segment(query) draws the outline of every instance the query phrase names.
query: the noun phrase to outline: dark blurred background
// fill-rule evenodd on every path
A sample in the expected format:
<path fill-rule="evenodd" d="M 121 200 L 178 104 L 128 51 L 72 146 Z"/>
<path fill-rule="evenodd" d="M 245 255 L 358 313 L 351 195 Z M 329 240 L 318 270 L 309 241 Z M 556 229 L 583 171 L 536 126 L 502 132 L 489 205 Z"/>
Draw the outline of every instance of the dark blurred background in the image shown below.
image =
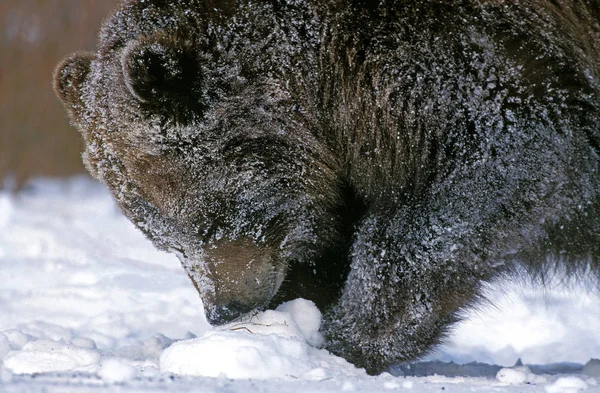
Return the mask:
<path fill-rule="evenodd" d="M 85 172 L 81 160 L 82 144 L 80 135 L 68 122 L 64 110 L 53 92 L 51 80 L 54 67 L 65 56 L 75 51 L 95 49 L 98 30 L 103 20 L 120 0 L 0 0 L 0 189 L 3 180 L 9 176 L 15 180 L 17 188 L 33 176 L 68 176 Z"/>

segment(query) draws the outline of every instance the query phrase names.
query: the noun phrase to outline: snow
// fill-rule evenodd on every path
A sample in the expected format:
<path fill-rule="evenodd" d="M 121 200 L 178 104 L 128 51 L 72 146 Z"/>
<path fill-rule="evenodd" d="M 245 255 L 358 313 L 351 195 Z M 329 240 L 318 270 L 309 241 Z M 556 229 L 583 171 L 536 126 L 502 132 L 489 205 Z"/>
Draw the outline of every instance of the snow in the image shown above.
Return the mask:
<path fill-rule="evenodd" d="M 100 355 L 96 351 L 46 339 L 38 339 L 27 343 L 19 350 L 15 350 L 8 353 L 4 358 L 4 367 L 13 373 L 20 374 L 30 374 L 48 372 L 79 370 L 86 371 L 91 369 L 99 363 Z"/>
<path fill-rule="evenodd" d="M 553 384 L 546 387 L 546 393 L 575 393 L 587 390 L 588 386 L 582 379 L 575 377 L 563 377 L 556 380 Z"/>
<path fill-rule="evenodd" d="M 135 375 L 135 369 L 131 363 L 131 362 L 121 358 L 107 358 L 102 361 L 98 370 L 98 376 L 107 383 L 112 384 L 120 382 L 125 382 L 131 380 Z"/>
<path fill-rule="evenodd" d="M 326 351 L 314 348 L 324 342 L 318 331 L 321 320 L 321 314 L 312 302 L 302 299 L 298 299 L 283 304 L 274 311 L 270 310 L 249 316 L 243 320 L 229 324 L 208 332 L 198 339 L 177 342 L 164 351 L 160 359 L 160 369 L 174 374 L 241 379 L 267 379 L 291 377 L 295 379 L 318 380 L 347 376 L 358 377 L 366 376 L 364 370 L 358 369 L 344 360 L 333 356 Z M 208 352 L 216 356 L 205 357 Z"/>
<path fill-rule="evenodd" d="M 280 305 L 277 309 L 253 314 L 218 328 L 209 327 L 203 315 L 201 301 L 175 256 L 159 252 L 121 215 L 105 188 L 83 177 L 66 181 L 39 179 L 16 195 L 0 190 L 0 379 L 0 392 L 90 392 L 94 391 L 119 392 L 190 391 L 233 392 L 378 392 L 397 391 L 436 392 L 442 391 L 557 392 L 600 391 L 600 361 L 591 359 L 600 357 L 600 311 L 598 295 L 579 287 L 552 287 L 541 292 L 521 283 L 500 283 L 487 289 L 492 303 L 483 302 L 457 326 L 443 347 L 423 362 L 392 367 L 389 372 L 374 377 L 322 349 L 323 339 L 319 332 L 321 314 L 312 302 L 300 299 Z"/>
<path fill-rule="evenodd" d="M 511 385 L 518 385 L 526 383 L 533 384 L 538 384 L 546 382 L 547 379 L 543 376 L 534 375 L 529 368 L 525 366 L 516 366 L 512 368 L 504 368 L 499 371 L 496 376 L 497 380 L 503 383 Z"/>
<path fill-rule="evenodd" d="M 319 331 L 322 316 L 320 312 L 316 307 L 313 302 L 300 299 L 297 300 L 286 302 L 277 307 L 276 311 L 278 311 L 289 314 L 291 319 L 295 322 L 308 344 L 314 347 L 320 347 L 323 343 L 323 338 Z"/>

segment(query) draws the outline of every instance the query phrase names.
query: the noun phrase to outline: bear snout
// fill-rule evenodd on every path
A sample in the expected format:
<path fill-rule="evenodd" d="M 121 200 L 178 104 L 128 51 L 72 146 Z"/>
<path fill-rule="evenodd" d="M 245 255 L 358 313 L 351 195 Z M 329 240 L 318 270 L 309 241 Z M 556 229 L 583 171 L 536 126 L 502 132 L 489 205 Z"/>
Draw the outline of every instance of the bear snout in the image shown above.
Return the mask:
<path fill-rule="evenodd" d="M 249 305 L 243 304 L 237 301 L 233 301 L 226 305 L 214 307 L 206 312 L 206 317 L 208 322 L 212 325 L 221 325 L 234 320 L 248 313 L 256 308 L 256 307 Z"/>
<path fill-rule="evenodd" d="M 204 297 L 207 319 L 214 324 L 221 324 L 234 319 L 257 308 L 266 306 L 280 287 L 284 277 L 284 269 L 274 261 L 273 252 L 269 247 L 259 245 L 249 238 L 241 240 L 222 240 L 214 242 L 205 249 L 205 260 L 210 272 L 210 277 L 214 287 L 214 296 Z"/>

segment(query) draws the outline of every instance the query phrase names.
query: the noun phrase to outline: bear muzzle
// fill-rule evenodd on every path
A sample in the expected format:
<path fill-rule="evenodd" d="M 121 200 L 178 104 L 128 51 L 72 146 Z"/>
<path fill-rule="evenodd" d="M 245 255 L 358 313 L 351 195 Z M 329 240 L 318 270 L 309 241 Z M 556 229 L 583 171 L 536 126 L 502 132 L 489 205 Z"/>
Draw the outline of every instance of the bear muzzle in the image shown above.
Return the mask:
<path fill-rule="evenodd" d="M 274 253 L 269 247 L 259 245 L 249 239 L 241 240 L 221 240 L 213 243 L 204 250 L 205 260 L 214 289 L 211 293 L 202 295 L 207 319 L 212 324 L 222 324 L 237 318 L 255 309 L 264 307 L 268 304 L 283 282 L 285 271 L 284 266 L 275 262 Z"/>

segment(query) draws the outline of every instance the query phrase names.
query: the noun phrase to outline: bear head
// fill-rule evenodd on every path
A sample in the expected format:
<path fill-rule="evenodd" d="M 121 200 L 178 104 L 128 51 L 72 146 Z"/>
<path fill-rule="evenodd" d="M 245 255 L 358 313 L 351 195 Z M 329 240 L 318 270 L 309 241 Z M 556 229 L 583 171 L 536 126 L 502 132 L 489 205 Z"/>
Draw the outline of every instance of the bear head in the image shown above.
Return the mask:
<path fill-rule="evenodd" d="M 157 1 L 127 2 L 102 28 L 98 53 L 75 53 L 59 64 L 54 75 L 54 87 L 85 142 L 84 161 L 90 173 L 108 186 L 124 213 L 161 249 L 175 252 L 201 295 L 210 321 L 222 323 L 254 308 L 267 306 L 275 298 L 312 297 L 309 288 L 290 288 L 286 294 L 284 281 L 294 271 L 303 275 L 314 275 L 315 286 L 340 291 L 344 273 L 326 274 L 318 271 L 315 261 L 340 238 L 339 212 L 342 189 L 336 171 L 335 156 L 310 133 L 311 121 L 281 78 L 267 71 L 277 59 L 256 60 L 272 45 L 266 37 L 256 37 L 253 46 L 240 38 L 254 34 L 248 30 L 251 23 L 233 18 L 229 2 L 183 1 L 176 4 Z M 282 59 L 289 55 L 276 47 Z M 222 27 L 229 26 L 225 35 Z"/>

